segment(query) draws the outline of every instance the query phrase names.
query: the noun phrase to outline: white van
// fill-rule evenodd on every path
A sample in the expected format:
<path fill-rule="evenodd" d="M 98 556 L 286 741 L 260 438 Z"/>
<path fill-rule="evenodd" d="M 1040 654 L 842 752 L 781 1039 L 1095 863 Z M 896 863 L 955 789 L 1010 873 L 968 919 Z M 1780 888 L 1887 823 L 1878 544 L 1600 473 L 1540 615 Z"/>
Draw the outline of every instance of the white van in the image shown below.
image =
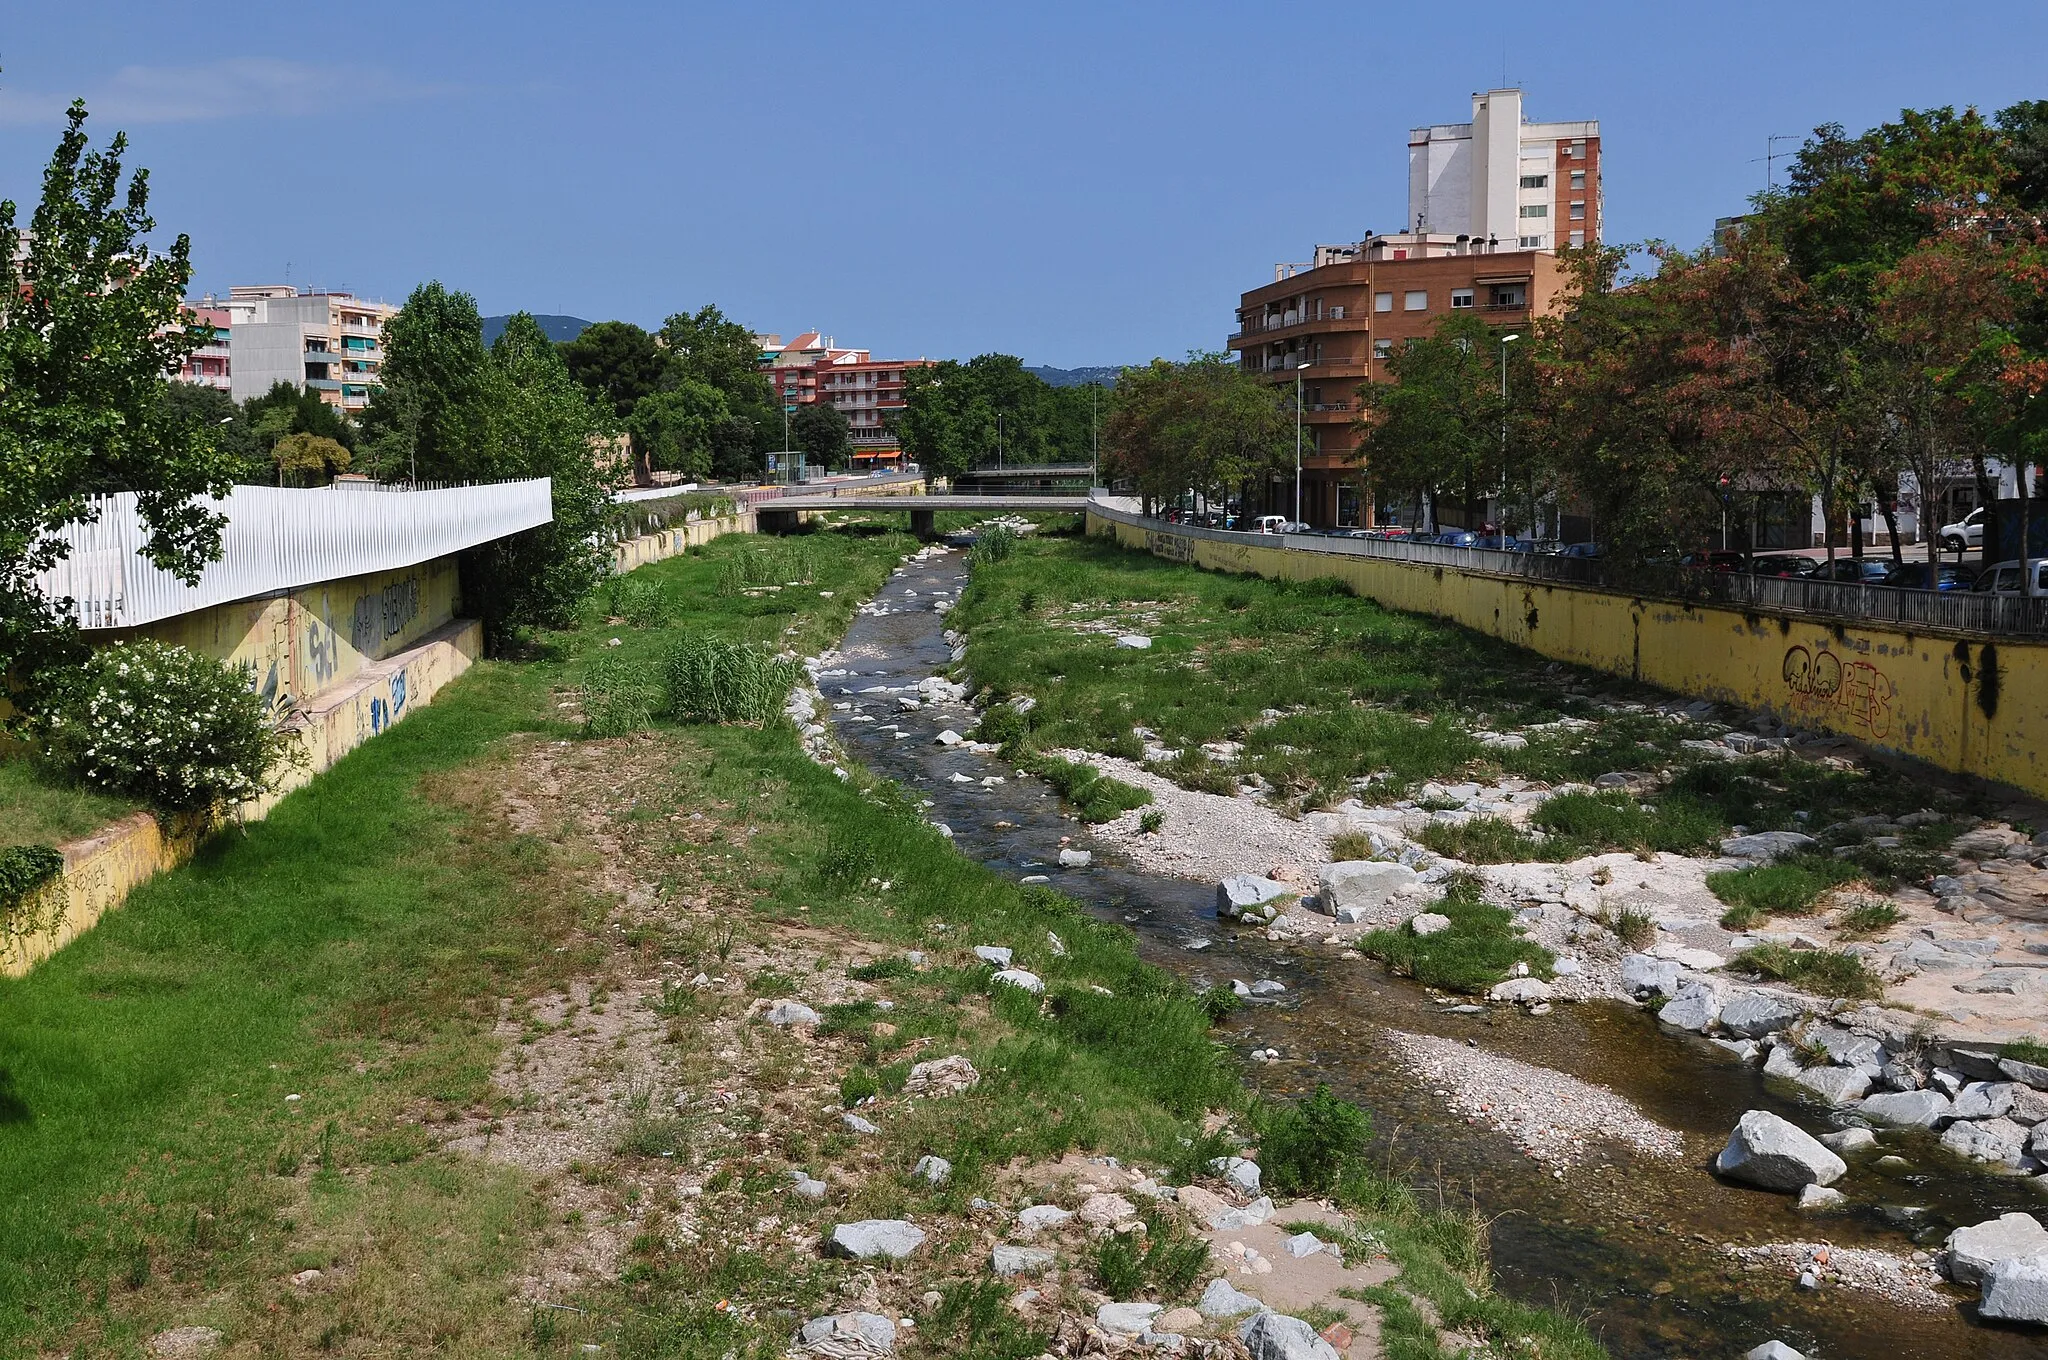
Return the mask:
<path fill-rule="evenodd" d="M 2033 575 L 2033 590 L 2028 589 L 2020 561 L 2016 559 L 1998 563 L 1987 569 L 1978 578 L 1973 588 L 1976 592 L 2000 595 L 2048 595 L 2048 558 L 2034 558 L 2027 561 L 2026 567 Z"/>
<path fill-rule="evenodd" d="M 1266 515 L 1256 518 L 1251 531 L 1262 534 L 1278 534 L 1289 532 L 1291 527 L 1290 521 L 1284 516 L 1278 515 Z"/>

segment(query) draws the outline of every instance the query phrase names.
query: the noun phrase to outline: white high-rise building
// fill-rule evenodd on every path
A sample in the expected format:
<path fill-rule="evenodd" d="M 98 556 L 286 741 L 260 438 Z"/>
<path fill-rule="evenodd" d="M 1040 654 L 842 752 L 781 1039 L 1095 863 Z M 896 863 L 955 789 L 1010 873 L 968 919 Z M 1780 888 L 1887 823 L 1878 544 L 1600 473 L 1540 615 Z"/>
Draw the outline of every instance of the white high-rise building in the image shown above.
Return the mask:
<path fill-rule="evenodd" d="M 1409 210 L 1405 230 L 1489 239 L 1502 248 L 1553 250 L 1599 242 L 1602 211 L 1599 121 L 1537 123 L 1525 121 L 1520 89 L 1498 89 L 1472 95 L 1472 122 L 1412 128 L 1409 138 Z"/>

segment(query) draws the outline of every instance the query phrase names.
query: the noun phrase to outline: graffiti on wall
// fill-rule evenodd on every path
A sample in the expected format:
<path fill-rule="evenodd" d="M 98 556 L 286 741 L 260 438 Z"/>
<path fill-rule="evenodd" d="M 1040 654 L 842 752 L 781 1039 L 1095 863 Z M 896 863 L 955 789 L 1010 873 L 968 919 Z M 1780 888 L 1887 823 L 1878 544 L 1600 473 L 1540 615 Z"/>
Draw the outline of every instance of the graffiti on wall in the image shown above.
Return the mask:
<path fill-rule="evenodd" d="M 1841 724 L 1876 740 L 1891 735 L 1894 684 L 1884 672 L 1862 660 L 1844 661 L 1825 648 L 1811 653 L 1805 646 L 1793 645 L 1784 655 L 1781 672 L 1794 708 L 1809 711 L 1825 709 Z"/>
<path fill-rule="evenodd" d="M 1155 530 L 1147 530 L 1147 547 L 1150 552 L 1167 560 L 1184 563 L 1192 563 L 1195 559 L 1195 541 L 1192 537 L 1172 534 Z"/>
<path fill-rule="evenodd" d="M 421 585 L 418 576 L 409 576 L 403 580 L 386 586 L 381 591 L 367 592 L 356 599 L 351 624 L 351 644 L 357 652 L 365 656 L 376 655 L 388 639 L 401 633 L 419 615 L 421 603 Z"/>

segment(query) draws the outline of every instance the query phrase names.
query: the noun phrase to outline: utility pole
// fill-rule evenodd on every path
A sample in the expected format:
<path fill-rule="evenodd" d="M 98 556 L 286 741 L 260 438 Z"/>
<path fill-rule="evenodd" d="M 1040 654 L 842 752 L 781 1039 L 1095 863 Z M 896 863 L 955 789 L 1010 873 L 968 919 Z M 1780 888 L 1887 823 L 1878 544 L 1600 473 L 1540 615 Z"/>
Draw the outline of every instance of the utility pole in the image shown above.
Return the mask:
<path fill-rule="evenodd" d="M 1092 385 L 1091 400 L 1091 469 L 1090 486 L 1094 486 L 1099 478 L 1099 398 L 1101 387 L 1099 383 Z"/>
<path fill-rule="evenodd" d="M 1296 366 L 1297 376 L 1295 474 L 1293 523 L 1301 524 L 1302 480 L 1303 412 L 1302 373 L 1311 364 L 1304 362 Z"/>
<path fill-rule="evenodd" d="M 999 410 L 998 415 L 998 471 L 1002 470 L 1003 466 L 1003 413 Z"/>
<path fill-rule="evenodd" d="M 1519 333 L 1511 333 L 1500 338 L 1501 413 L 1500 428 L 1500 454 L 1503 476 L 1503 502 L 1504 506 L 1511 485 L 1508 473 L 1507 453 L 1509 380 L 1507 364 L 1507 345 L 1520 339 Z M 1533 525 L 1533 490 L 1532 486 L 1532 529 Z M 1505 534 L 1504 523 L 1500 531 Z"/>

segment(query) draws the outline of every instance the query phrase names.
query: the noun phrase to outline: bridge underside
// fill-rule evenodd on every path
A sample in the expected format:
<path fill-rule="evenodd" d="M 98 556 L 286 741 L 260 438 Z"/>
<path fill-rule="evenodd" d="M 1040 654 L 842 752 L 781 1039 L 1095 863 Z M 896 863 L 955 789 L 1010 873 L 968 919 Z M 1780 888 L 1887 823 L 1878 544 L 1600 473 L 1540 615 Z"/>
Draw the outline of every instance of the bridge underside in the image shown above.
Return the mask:
<path fill-rule="evenodd" d="M 992 512 L 1005 511 L 1086 511 L 1089 499 L 1084 495 L 983 495 L 790 497 L 757 508 L 757 525 L 761 532 L 785 533 L 798 531 L 805 513 L 851 510 L 905 512 L 910 515 L 912 531 L 921 537 L 935 537 L 935 516 L 938 511 Z"/>

